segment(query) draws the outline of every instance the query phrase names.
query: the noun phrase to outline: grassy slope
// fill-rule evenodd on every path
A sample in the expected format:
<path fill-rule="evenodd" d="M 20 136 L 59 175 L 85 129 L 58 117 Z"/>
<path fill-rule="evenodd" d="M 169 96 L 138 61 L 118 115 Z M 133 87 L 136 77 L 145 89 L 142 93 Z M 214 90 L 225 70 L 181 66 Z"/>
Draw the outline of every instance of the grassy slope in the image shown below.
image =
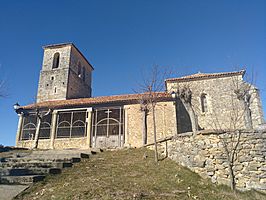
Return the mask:
<path fill-rule="evenodd" d="M 218 186 L 213 184 L 208 180 L 201 179 L 198 175 L 185 168 L 179 166 L 174 162 L 168 159 L 160 161 L 158 165 L 154 163 L 152 151 L 145 149 L 126 149 L 128 150 L 109 151 L 96 155 L 89 159 L 85 160 L 71 168 L 64 170 L 64 174 L 47 177 L 45 181 L 36 184 L 25 192 L 19 199 L 41 199 L 45 200 L 50 199 L 119 199 L 184 199 L 226 199 L 230 200 L 239 199 L 266 199 L 264 195 L 254 191 L 242 193 L 233 194 L 227 186 Z M 143 158 L 144 152 L 147 156 L 146 160 Z"/>

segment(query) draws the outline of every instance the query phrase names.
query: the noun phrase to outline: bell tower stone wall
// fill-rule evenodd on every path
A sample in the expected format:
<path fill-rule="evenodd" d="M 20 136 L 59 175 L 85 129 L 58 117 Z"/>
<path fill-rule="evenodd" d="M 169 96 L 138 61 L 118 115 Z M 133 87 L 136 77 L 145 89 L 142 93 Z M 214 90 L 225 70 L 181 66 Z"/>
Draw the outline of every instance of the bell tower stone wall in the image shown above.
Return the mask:
<path fill-rule="evenodd" d="M 44 53 L 42 69 L 40 73 L 37 98 L 37 102 L 52 100 L 59 100 L 80 98 L 91 97 L 91 84 L 93 67 L 90 64 L 78 49 L 73 44 L 69 43 L 67 44 L 50 45 L 44 47 Z"/>

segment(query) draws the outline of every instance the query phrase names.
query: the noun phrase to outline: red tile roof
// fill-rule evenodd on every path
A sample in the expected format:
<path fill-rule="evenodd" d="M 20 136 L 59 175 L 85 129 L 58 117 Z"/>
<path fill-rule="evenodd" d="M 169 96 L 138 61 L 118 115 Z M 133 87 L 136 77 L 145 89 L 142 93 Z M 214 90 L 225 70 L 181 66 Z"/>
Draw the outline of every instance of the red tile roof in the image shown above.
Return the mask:
<path fill-rule="evenodd" d="M 245 70 L 241 70 L 239 71 L 230 72 L 214 73 L 200 73 L 190 75 L 177 78 L 174 78 L 166 79 L 166 82 L 184 82 L 198 80 L 204 79 L 219 78 L 228 77 L 232 76 L 241 75 L 243 76 L 245 74 Z"/>
<path fill-rule="evenodd" d="M 104 96 L 101 97 L 87 98 L 72 99 L 64 100 L 58 100 L 46 101 L 23 106 L 24 109 L 47 108 L 55 109 L 58 108 L 62 108 L 87 106 L 104 104 L 117 103 L 125 104 L 138 103 L 138 100 L 140 100 L 143 94 L 127 94 L 125 95 Z M 171 100 L 171 95 L 167 93 L 163 92 L 157 92 L 158 97 L 159 101 L 167 100 Z"/>

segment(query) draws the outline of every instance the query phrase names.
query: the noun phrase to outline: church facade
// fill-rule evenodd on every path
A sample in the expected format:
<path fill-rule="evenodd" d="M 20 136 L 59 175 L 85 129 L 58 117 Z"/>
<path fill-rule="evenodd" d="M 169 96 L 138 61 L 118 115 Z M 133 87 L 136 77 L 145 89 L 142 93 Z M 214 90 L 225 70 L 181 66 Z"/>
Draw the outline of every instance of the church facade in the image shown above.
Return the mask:
<path fill-rule="evenodd" d="M 16 146 L 21 147 L 31 148 L 34 142 L 35 135 L 38 134 L 38 148 L 47 149 L 88 148 L 92 147 L 109 148 L 114 148 L 127 146 L 136 147 L 153 142 L 153 121 L 150 112 L 144 113 L 141 107 L 141 101 L 143 94 L 131 94 L 97 97 L 92 97 L 92 89 L 91 84 L 93 67 L 75 45 L 70 43 L 44 46 L 44 52 L 43 63 L 39 81 L 37 99 L 35 103 L 20 107 L 24 111 L 19 113 L 19 119 L 16 140 Z M 249 102 L 248 107 L 253 128 L 257 127 L 264 122 L 259 92 L 254 86 L 243 81 L 244 71 L 208 74 L 198 73 L 193 75 L 165 80 L 166 91 L 157 93 L 157 101 L 155 109 L 156 116 L 157 138 L 163 138 L 185 132 L 192 132 L 191 119 L 185 106 L 178 96 L 173 96 L 183 87 L 189 87 L 192 93 L 191 104 L 196 117 L 198 129 L 229 129 L 236 128 L 246 129 L 247 120 L 245 106 L 239 99 L 235 92 L 244 84 L 249 87 Z"/>

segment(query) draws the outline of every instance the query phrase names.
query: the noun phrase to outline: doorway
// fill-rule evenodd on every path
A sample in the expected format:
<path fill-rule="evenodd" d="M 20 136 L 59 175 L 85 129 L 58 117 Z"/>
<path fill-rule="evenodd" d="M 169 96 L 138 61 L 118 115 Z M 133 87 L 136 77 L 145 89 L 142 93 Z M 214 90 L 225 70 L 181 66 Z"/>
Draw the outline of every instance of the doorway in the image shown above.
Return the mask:
<path fill-rule="evenodd" d="M 92 143 L 94 147 L 103 148 L 112 148 L 119 147 L 123 146 L 124 142 L 124 111 L 122 107 L 112 107 L 108 108 L 100 108 L 94 109 L 93 115 L 92 138 Z"/>

